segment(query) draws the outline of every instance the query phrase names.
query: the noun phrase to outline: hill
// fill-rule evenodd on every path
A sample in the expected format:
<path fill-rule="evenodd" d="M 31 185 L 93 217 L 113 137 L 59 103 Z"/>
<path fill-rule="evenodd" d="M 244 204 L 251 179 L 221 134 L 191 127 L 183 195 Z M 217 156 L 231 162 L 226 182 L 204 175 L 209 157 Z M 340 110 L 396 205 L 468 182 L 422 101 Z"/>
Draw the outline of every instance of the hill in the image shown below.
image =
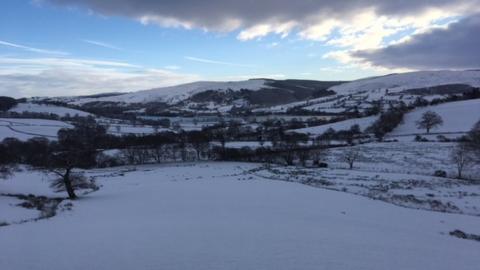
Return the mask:
<path fill-rule="evenodd" d="M 233 114 L 252 111 L 256 113 L 286 113 L 294 115 L 305 114 L 326 114 L 343 115 L 347 113 L 364 112 L 375 106 L 385 106 L 398 104 L 402 102 L 407 105 L 417 103 L 419 98 L 428 101 L 436 99 L 444 99 L 452 95 L 456 95 L 474 91 L 480 86 L 480 70 L 469 70 L 465 71 L 422 71 L 396 74 L 367 78 L 349 82 L 332 81 L 252 79 L 244 81 L 216 82 L 205 81 L 160 88 L 122 94 L 114 93 L 91 96 L 35 98 L 36 101 L 51 101 L 67 105 L 73 105 L 91 112 L 98 112 L 98 110 L 113 110 L 117 112 L 140 113 L 168 115 L 220 114 Z"/>
<path fill-rule="evenodd" d="M 333 81 L 289 80 L 252 79 L 244 81 L 217 82 L 205 81 L 197 82 L 175 86 L 159 88 L 123 94 L 111 94 L 91 96 L 67 97 L 33 98 L 37 101 L 51 101 L 86 107 L 122 107 L 126 110 L 151 108 L 155 111 L 173 111 L 194 112 L 215 113 L 219 111 L 224 112 L 229 112 L 236 108 L 263 107 L 300 101 L 335 94 L 327 89 L 342 82 Z"/>
<path fill-rule="evenodd" d="M 367 78 L 332 86 L 327 90 L 336 93 L 325 97 L 316 98 L 304 101 L 263 108 L 256 111 L 269 112 L 309 112 L 333 114 L 342 114 L 349 112 L 357 111 L 361 112 L 371 107 L 380 103 L 384 105 L 395 104 L 403 102 L 407 105 L 412 104 L 419 98 L 427 100 L 442 99 L 452 95 L 460 94 L 473 91 L 480 86 L 480 70 L 468 70 L 466 71 L 421 71 Z"/>

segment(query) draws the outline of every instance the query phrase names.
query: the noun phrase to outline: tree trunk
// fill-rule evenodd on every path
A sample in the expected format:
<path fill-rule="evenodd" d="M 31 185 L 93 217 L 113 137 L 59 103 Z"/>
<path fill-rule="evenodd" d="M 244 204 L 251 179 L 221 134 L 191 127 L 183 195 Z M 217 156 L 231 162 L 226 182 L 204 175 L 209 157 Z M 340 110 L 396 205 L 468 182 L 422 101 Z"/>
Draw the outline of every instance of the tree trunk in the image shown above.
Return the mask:
<path fill-rule="evenodd" d="M 70 173 L 71 169 L 67 169 L 63 178 L 66 190 L 70 199 L 73 200 L 77 198 L 77 197 L 74 191 L 70 178 Z"/>

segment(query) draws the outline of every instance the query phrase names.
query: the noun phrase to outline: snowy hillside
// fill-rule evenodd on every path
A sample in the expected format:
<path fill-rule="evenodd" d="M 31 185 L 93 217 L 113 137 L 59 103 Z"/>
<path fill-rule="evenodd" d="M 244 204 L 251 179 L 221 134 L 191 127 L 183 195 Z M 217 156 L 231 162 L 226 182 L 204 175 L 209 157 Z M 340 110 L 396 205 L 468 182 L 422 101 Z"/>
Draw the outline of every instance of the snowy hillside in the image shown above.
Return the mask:
<path fill-rule="evenodd" d="M 159 88 L 120 95 L 107 97 L 95 98 L 82 98 L 75 101 L 72 103 L 79 105 L 91 102 L 108 102 L 131 103 L 144 103 L 160 101 L 170 103 L 175 103 L 186 99 L 197 93 L 203 92 L 208 90 L 225 91 L 229 90 L 238 91 L 242 89 L 257 90 L 264 88 L 268 88 L 270 86 L 265 85 L 266 80 L 258 79 L 253 80 L 224 82 L 213 82 L 209 81 L 197 82 L 169 87 Z"/>
<path fill-rule="evenodd" d="M 416 126 L 415 122 L 419 120 L 425 111 L 433 111 L 439 114 L 443 120 L 443 125 L 432 130 L 432 133 L 460 133 L 456 135 L 462 135 L 462 133 L 469 131 L 477 121 L 480 121 L 480 99 L 476 99 L 472 100 L 455 102 L 451 102 L 438 105 L 419 108 L 411 112 L 407 113 L 404 117 L 404 121 L 395 129 L 389 135 L 394 136 L 412 134 L 420 134 L 425 133 L 425 130 L 419 130 Z"/>
<path fill-rule="evenodd" d="M 457 138 L 463 135 L 470 130 L 476 122 L 480 121 L 480 99 L 474 99 L 465 101 L 449 102 L 433 106 L 421 107 L 405 114 L 404 118 L 401 124 L 386 137 L 402 140 L 410 141 L 415 137 L 410 135 L 422 134 L 424 135 L 426 131 L 417 128 L 416 123 L 426 111 L 433 111 L 440 115 L 443 121 L 442 125 L 436 128 L 431 131 L 432 135 L 426 137 L 433 139 L 440 134 L 444 135 L 449 138 Z M 308 134 L 314 136 L 320 135 L 330 128 L 332 128 L 337 131 L 350 129 L 352 125 L 358 124 L 361 130 L 363 131 L 374 123 L 378 116 L 369 116 L 371 117 L 355 118 L 329 124 L 293 130 L 292 131 Z"/>
<path fill-rule="evenodd" d="M 227 114 L 250 111 L 257 113 L 277 113 L 300 114 L 311 112 L 327 114 L 341 114 L 356 112 L 364 112 L 379 102 L 385 106 L 398 104 L 402 102 L 408 105 L 413 104 L 420 98 L 430 101 L 434 99 L 443 99 L 453 94 L 460 95 L 473 90 L 473 87 L 480 87 L 480 70 L 469 70 L 465 71 L 424 71 L 396 74 L 362 79 L 350 82 L 328 81 L 255 79 L 243 81 L 219 82 L 206 81 L 153 89 L 123 94 L 111 94 L 82 97 L 65 97 L 31 98 L 36 101 L 47 100 L 94 108 L 117 107 L 126 112 L 144 113 L 148 108 L 150 113 L 159 115 L 166 114 L 182 115 L 201 114 Z M 50 111 L 54 108 L 27 108 L 32 111 Z M 25 104 L 14 111 L 20 111 Z"/>
<path fill-rule="evenodd" d="M 371 116 L 369 117 L 359 118 L 355 118 L 324 125 L 304 128 L 301 129 L 291 130 L 299 133 L 303 133 L 308 134 L 313 136 L 317 136 L 322 134 L 330 128 L 334 129 L 336 131 L 348 130 L 354 125 L 359 125 L 361 131 L 364 132 L 366 128 L 372 125 L 378 118 L 377 116 Z"/>
<path fill-rule="evenodd" d="M 335 95 L 318 98 L 259 109 L 256 111 L 267 112 L 285 112 L 290 109 L 298 109 L 309 111 L 340 114 L 356 110 L 361 111 L 372 106 L 373 102 L 380 101 L 384 103 L 396 103 L 403 102 L 408 105 L 414 103 L 417 98 L 421 97 L 428 101 L 437 98 L 441 99 L 446 97 L 451 94 L 461 94 L 472 89 L 468 87 L 480 87 L 480 70 L 469 70 L 467 71 L 424 71 L 396 74 L 362 79 L 346 83 L 336 85 L 329 88 L 329 90 L 334 91 Z"/>
<path fill-rule="evenodd" d="M 6 138 L 15 138 L 19 140 L 25 141 L 34 137 L 43 137 L 52 140 L 56 140 L 58 131 L 63 128 L 72 128 L 73 126 L 67 123 L 61 121 L 38 119 L 27 119 L 5 118 L 0 118 L 0 141 Z"/>
<path fill-rule="evenodd" d="M 466 71 L 424 71 L 395 74 L 358 80 L 351 82 L 331 87 L 330 89 L 335 91 L 337 94 L 346 95 L 363 91 L 382 91 L 387 89 L 391 92 L 398 92 L 404 90 L 413 89 L 452 84 L 464 84 L 476 87 L 480 87 L 480 70 L 470 70 Z"/>
<path fill-rule="evenodd" d="M 26 112 L 40 113 L 53 114 L 63 117 L 68 115 L 73 116 L 77 116 L 86 117 L 92 114 L 82 111 L 69 108 L 51 105 L 42 104 L 28 103 L 19 103 L 13 108 L 8 111 L 13 112 L 19 113 Z"/>

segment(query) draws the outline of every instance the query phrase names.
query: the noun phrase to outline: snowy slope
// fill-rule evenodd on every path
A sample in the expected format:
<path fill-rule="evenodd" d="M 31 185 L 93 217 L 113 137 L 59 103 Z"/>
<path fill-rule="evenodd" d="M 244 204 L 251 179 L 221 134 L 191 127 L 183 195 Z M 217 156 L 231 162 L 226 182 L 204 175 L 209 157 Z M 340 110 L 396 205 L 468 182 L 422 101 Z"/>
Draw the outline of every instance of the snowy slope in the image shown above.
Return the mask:
<path fill-rule="evenodd" d="M 398 92 L 404 90 L 451 84 L 465 84 L 476 87 L 480 87 L 480 70 L 469 70 L 467 71 L 424 71 L 395 74 L 377 77 L 363 79 L 331 87 L 330 90 L 334 90 L 337 94 L 346 95 L 362 91 L 381 91 L 389 89 L 389 92 Z"/>
<path fill-rule="evenodd" d="M 25 141 L 34 137 L 43 137 L 52 140 L 56 140 L 58 131 L 63 128 L 72 128 L 73 126 L 67 123 L 60 121 L 40 119 L 28 119 L 6 118 L 0 118 L 0 141 L 6 138 L 12 137 L 20 140 Z"/>
<path fill-rule="evenodd" d="M 69 108 L 51 105 L 42 104 L 28 103 L 19 103 L 13 108 L 8 111 L 20 113 L 24 112 L 43 113 L 54 114 L 63 117 L 67 115 L 73 116 L 77 116 L 86 117 L 92 114 L 86 112 Z"/>
<path fill-rule="evenodd" d="M 82 98 L 73 102 L 73 104 L 83 104 L 96 101 L 103 102 L 137 103 L 143 103 L 159 101 L 170 103 L 175 103 L 186 99 L 197 93 L 209 90 L 213 90 L 228 91 L 226 90 L 238 91 L 242 89 L 257 90 L 264 88 L 269 88 L 269 86 L 265 85 L 266 81 L 259 79 L 254 80 L 223 82 L 217 82 L 207 81 L 197 82 L 175 86 L 154 89 L 114 96 L 98 98 Z"/>
<path fill-rule="evenodd" d="M 346 83 L 336 85 L 328 88 L 336 93 L 336 95 L 318 98 L 305 101 L 286 104 L 265 108 L 257 109 L 257 111 L 268 112 L 285 112 L 289 109 L 293 108 L 326 113 L 342 113 L 357 110 L 361 112 L 372 106 L 372 103 L 378 101 L 395 104 L 402 102 L 406 104 L 413 104 L 419 96 L 427 100 L 437 99 L 441 99 L 448 96 L 448 92 L 457 94 L 465 91 L 467 87 L 463 91 L 461 85 L 467 85 L 471 87 L 480 87 L 480 70 L 468 70 L 466 71 L 424 71 L 396 74 L 362 79 Z M 436 89 L 425 89 L 434 87 Z"/>
<path fill-rule="evenodd" d="M 324 125 L 304 128 L 301 129 L 291 130 L 292 131 L 300 133 L 304 133 L 317 136 L 323 134 L 327 129 L 332 128 L 336 131 L 348 130 L 354 125 L 359 125 L 362 132 L 367 128 L 373 124 L 378 118 L 378 116 L 372 116 L 368 117 L 360 118 L 355 118 L 342 121 Z"/>
<path fill-rule="evenodd" d="M 480 234 L 480 221 L 478 217 L 413 210 L 345 193 L 313 188 L 300 184 L 266 180 L 258 177 L 243 174 L 244 170 L 253 169 L 255 165 L 235 163 L 205 163 L 189 166 L 141 167 L 136 171 L 108 177 L 108 169 L 98 174 L 107 175 L 98 179 L 103 186 L 100 190 L 74 202 L 73 210 L 48 220 L 4 227 L 0 227 L 0 269 L 18 270 L 31 269 L 70 270 L 93 269 L 195 269 L 199 270 L 234 269 L 289 269 L 384 270 L 425 269 L 448 270 L 452 269 L 477 270 L 480 263 L 477 242 L 450 237 L 447 232 L 457 229 L 476 234 Z M 15 187 L 16 181 L 12 180 L 4 183 Z"/>
<path fill-rule="evenodd" d="M 439 114 L 443 120 L 443 125 L 432 130 L 433 133 L 460 133 L 469 131 L 477 121 L 480 121 L 480 99 L 475 99 L 473 100 L 455 102 L 451 102 L 438 105 L 419 108 L 405 115 L 403 123 L 401 124 L 388 135 L 393 135 L 391 136 L 410 134 L 421 134 L 425 133 L 425 130 L 419 130 L 416 126 L 415 122 L 419 120 L 425 111 L 433 111 Z"/>

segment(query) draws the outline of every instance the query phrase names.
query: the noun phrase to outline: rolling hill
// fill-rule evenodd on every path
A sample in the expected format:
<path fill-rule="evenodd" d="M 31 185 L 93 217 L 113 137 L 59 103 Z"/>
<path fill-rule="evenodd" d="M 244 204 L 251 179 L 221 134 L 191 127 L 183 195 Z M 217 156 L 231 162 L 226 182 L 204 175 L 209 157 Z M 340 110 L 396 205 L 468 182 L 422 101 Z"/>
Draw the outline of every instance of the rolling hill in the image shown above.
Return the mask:
<path fill-rule="evenodd" d="M 242 81 L 202 81 L 168 87 L 158 88 L 135 92 L 125 93 L 101 94 L 92 96 L 33 98 L 34 101 L 51 101 L 88 108 L 109 108 L 114 107 L 121 108 L 127 111 L 148 109 L 152 112 L 174 113 L 178 114 L 187 113 L 198 113 L 203 114 L 221 113 L 226 114 L 242 110 L 251 110 L 258 113 L 288 113 L 309 112 L 335 114 L 341 114 L 355 110 L 362 111 L 372 106 L 373 102 L 394 103 L 404 102 L 408 104 L 413 103 L 419 97 L 429 100 L 467 92 L 480 86 L 480 70 L 468 70 L 464 71 L 422 71 L 388 75 L 361 79 L 349 82 L 335 81 L 289 80 L 253 79 Z"/>

